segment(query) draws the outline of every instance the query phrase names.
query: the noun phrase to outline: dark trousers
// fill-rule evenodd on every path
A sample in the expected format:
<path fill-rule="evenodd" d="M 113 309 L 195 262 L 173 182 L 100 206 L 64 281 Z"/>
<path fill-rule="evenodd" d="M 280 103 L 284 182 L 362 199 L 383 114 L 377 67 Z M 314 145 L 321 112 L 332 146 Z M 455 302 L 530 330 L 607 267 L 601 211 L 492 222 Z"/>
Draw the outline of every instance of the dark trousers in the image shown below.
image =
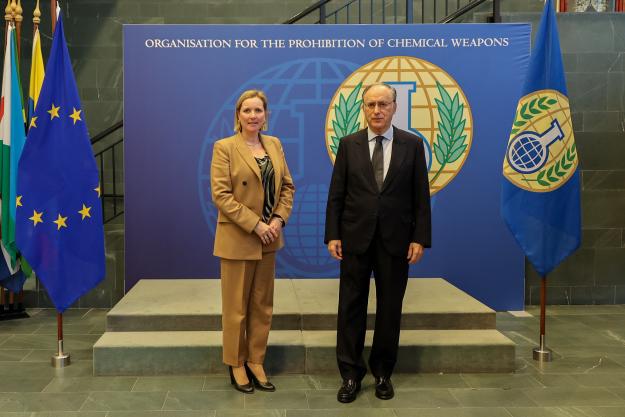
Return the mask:
<path fill-rule="evenodd" d="M 370 371 L 377 377 L 392 375 L 397 358 L 403 297 L 405 293 L 409 266 L 406 257 L 396 257 L 388 253 L 377 233 L 365 254 L 357 255 L 344 252 L 340 267 L 340 281 L 337 332 L 337 361 L 341 376 L 345 379 L 361 380 L 367 371 L 362 355 L 364 346 L 367 316 L 367 308 L 371 273 L 373 272 L 375 280 L 377 306 L 373 342 L 369 360 Z"/>

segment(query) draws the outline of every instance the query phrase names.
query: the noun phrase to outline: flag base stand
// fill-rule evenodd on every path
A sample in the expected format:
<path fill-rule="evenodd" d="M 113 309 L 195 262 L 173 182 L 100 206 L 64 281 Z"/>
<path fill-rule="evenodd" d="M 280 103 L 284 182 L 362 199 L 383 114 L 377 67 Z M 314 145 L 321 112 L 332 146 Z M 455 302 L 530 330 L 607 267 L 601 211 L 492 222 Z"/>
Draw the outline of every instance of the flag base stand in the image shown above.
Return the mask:
<path fill-rule="evenodd" d="M 0 321 L 11 320 L 27 318 L 31 317 L 25 312 L 15 311 L 17 312 L 5 312 L 4 314 L 0 314 Z"/>
<path fill-rule="evenodd" d="M 537 347 L 533 349 L 533 359 L 540 362 L 551 362 L 553 358 L 552 355 L 552 350 L 548 348 L 542 347 Z"/>
<path fill-rule="evenodd" d="M 70 355 L 66 353 L 56 353 L 58 354 L 53 355 L 51 359 L 52 368 L 53 367 L 59 369 L 59 368 L 63 368 L 70 365 Z"/>
<path fill-rule="evenodd" d="M 545 338 L 544 334 L 540 334 L 540 346 L 533 349 L 533 359 L 540 362 L 551 362 L 553 359 L 552 350 L 545 346 Z"/>
<path fill-rule="evenodd" d="M 13 308 L 5 309 L 4 305 L 0 305 L 0 321 L 9 320 L 19 319 L 24 318 L 28 318 L 30 317 L 26 311 L 22 306 L 18 306 L 17 310 Z"/>
<path fill-rule="evenodd" d="M 63 341 L 59 339 L 58 344 L 58 352 L 51 357 L 51 363 L 52 367 L 59 369 L 59 368 L 63 368 L 70 365 L 71 361 L 70 358 L 70 354 L 63 352 Z"/>

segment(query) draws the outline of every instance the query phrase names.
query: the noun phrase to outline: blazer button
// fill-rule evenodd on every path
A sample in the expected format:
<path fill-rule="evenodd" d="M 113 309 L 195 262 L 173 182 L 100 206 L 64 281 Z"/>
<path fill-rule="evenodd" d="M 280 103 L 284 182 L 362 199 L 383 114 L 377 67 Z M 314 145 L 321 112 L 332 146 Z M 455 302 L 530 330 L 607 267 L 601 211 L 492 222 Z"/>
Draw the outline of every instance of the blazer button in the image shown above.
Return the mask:
<path fill-rule="evenodd" d="M 247 184 L 247 181 L 243 181 L 242 184 L 244 186 L 248 185 Z"/>

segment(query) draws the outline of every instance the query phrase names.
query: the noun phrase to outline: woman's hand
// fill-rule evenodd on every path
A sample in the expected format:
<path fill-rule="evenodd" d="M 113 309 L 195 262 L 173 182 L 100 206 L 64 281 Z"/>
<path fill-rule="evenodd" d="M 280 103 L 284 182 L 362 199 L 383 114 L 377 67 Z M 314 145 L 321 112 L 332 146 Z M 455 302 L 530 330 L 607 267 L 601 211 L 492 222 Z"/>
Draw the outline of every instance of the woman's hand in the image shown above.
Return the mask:
<path fill-rule="evenodd" d="M 259 237 L 264 245 L 271 244 L 279 235 L 271 226 L 262 221 L 259 221 L 254 229 L 254 231 Z"/>
<path fill-rule="evenodd" d="M 275 233 L 276 237 L 277 238 L 280 234 L 283 226 L 283 222 L 281 218 L 277 217 L 273 217 L 269 223 L 269 227 L 272 228 Z"/>

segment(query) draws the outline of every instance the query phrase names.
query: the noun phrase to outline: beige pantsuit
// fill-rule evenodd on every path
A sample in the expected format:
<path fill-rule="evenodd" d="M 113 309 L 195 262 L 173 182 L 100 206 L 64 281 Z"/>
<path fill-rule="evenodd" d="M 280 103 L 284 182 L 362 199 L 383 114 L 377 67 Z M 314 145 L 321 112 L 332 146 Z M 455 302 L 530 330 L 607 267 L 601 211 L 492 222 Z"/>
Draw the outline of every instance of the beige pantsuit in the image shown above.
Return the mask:
<path fill-rule="evenodd" d="M 275 252 L 264 253 L 262 260 L 257 261 L 221 259 L 222 287 L 222 301 L 223 353 L 224 363 L 234 366 L 241 366 L 246 361 L 258 364 L 262 364 L 264 360 L 269 332 L 272 319 L 275 263 Z"/>
<path fill-rule="evenodd" d="M 237 135 L 217 141 L 214 146 L 211 168 L 211 188 L 213 200 L 218 209 L 218 219 L 215 238 L 214 255 L 221 258 L 223 349 L 223 361 L 228 365 L 240 367 L 245 361 L 262 364 L 265 355 L 273 308 L 273 295 L 276 251 L 284 245 L 282 235 L 271 244 L 264 246 L 253 230 L 261 219 L 264 200 L 264 192 L 259 168 L 242 136 Z M 279 139 L 263 135 L 261 141 L 273 164 L 275 179 L 275 204 L 272 215 L 279 217 L 286 223 L 291 212 L 294 192 L 294 187 Z"/>

